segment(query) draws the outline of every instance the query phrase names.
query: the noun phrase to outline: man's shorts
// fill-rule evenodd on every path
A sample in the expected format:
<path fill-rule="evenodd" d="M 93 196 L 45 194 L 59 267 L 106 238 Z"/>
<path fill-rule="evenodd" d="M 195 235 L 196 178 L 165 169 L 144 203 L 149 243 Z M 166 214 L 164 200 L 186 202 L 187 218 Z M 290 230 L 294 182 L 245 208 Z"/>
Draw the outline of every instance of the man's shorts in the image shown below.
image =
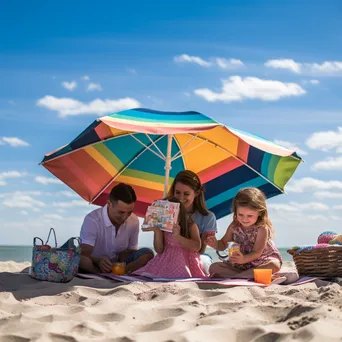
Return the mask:
<path fill-rule="evenodd" d="M 121 260 L 127 263 L 125 264 L 128 264 L 136 260 L 143 255 L 147 254 L 151 254 L 154 255 L 154 252 L 149 248 L 141 248 L 136 251 L 131 253 L 123 260 Z"/>

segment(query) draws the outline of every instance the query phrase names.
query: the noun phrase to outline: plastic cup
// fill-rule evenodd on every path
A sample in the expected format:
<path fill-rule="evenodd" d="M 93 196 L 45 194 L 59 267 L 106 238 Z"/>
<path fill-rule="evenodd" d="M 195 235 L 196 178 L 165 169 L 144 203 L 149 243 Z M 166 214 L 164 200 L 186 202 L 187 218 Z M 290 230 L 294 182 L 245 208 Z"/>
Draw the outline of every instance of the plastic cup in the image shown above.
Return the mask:
<path fill-rule="evenodd" d="M 112 273 L 120 276 L 125 274 L 126 268 L 126 263 L 124 262 L 114 262 L 112 265 Z"/>
<path fill-rule="evenodd" d="M 228 255 L 230 257 L 234 254 L 232 253 L 239 252 L 240 252 L 240 245 L 236 243 L 233 243 L 229 248 Z"/>
<path fill-rule="evenodd" d="M 272 280 L 272 269 L 254 269 L 254 281 L 258 283 L 261 283 L 267 285 L 271 284 Z"/>

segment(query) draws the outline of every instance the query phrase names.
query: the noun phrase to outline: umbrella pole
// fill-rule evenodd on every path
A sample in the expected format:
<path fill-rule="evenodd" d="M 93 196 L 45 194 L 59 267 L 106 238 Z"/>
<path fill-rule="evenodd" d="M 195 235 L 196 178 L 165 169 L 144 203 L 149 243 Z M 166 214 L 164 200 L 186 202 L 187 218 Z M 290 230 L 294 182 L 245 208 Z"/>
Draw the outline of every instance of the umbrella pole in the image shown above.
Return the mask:
<path fill-rule="evenodd" d="M 171 156 L 172 138 L 172 134 L 170 134 L 166 137 L 168 137 L 167 148 L 167 152 L 165 162 L 165 167 L 164 188 L 164 198 L 166 197 L 168 190 L 169 175 L 171 168 Z"/>

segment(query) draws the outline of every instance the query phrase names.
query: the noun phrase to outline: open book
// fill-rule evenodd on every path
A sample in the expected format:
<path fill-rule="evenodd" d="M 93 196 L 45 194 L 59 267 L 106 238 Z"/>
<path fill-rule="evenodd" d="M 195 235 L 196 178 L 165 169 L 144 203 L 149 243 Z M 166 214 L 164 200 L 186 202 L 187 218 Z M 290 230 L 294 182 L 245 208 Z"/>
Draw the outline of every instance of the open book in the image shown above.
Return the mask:
<path fill-rule="evenodd" d="M 155 226 L 163 230 L 168 232 L 172 232 L 173 226 L 177 221 L 178 218 L 180 203 L 170 202 L 167 200 L 158 200 L 154 202 L 148 207 L 143 224 L 142 223 L 142 228 L 146 228 Z"/>

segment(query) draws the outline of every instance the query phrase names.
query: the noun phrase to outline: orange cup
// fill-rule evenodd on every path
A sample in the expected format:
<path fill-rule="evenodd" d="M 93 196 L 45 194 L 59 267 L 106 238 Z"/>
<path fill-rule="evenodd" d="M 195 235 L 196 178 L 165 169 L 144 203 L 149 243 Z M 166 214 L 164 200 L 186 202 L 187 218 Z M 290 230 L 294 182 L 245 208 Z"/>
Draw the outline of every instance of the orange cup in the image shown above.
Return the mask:
<path fill-rule="evenodd" d="M 123 275 L 125 274 L 126 264 L 125 262 L 114 262 L 112 266 L 112 273 L 116 275 Z"/>
<path fill-rule="evenodd" d="M 261 283 L 267 285 L 271 284 L 272 280 L 272 269 L 254 269 L 254 281 L 258 283 Z"/>

